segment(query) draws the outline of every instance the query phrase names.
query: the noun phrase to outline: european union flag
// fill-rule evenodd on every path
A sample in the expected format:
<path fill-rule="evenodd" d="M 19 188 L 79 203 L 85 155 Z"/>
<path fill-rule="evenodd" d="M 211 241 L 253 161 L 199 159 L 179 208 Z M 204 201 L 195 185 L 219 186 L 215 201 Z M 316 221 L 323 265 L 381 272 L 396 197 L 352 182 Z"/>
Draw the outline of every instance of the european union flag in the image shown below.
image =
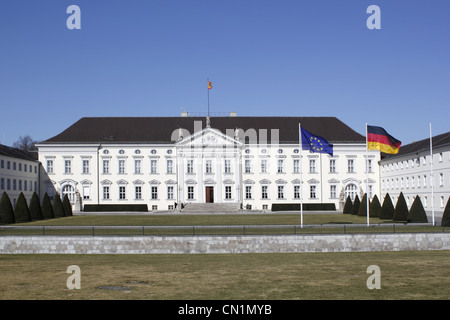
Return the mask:
<path fill-rule="evenodd" d="M 323 137 L 315 135 L 309 132 L 303 128 L 301 128 L 302 149 L 305 150 L 309 150 L 313 152 L 322 153 L 327 153 L 332 156 L 333 154 L 333 145 L 323 138 Z"/>

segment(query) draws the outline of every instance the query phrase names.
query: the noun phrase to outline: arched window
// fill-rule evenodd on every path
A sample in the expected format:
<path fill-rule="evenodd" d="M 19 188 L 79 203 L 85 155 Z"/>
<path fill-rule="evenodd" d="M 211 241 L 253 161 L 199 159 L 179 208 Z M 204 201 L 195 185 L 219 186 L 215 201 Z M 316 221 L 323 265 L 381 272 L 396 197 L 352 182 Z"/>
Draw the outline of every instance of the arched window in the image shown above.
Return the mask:
<path fill-rule="evenodd" d="M 68 184 L 69 185 L 65 185 L 62 189 L 62 199 L 67 193 L 68 198 L 71 203 L 74 203 L 75 201 L 75 190 L 73 186 Z"/>
<path fill-rule="evenodd" d="M 351 183 L 352 184 L 348 184 L 345 188 L 345 198 L 346 200 L 349 195 L 352 201 L 355 199 L 355 198 L 357 194 L 357 186 L 355 184 Z"/>

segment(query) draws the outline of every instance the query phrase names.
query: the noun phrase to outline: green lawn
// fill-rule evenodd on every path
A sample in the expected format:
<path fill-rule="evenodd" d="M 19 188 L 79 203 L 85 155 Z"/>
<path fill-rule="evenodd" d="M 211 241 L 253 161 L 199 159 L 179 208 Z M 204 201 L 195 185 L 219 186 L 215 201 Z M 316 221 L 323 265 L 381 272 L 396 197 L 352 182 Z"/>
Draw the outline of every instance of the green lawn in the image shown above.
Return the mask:
<path fill-rule="evenodd" d="M 231 214 L 209 215 L 205 214 L 197 215 L 176 215 L 172 214 L 162 215 L 150 215 L 79 215 L 67 217 L 35 221 L 26 223 L 18 223 L 13 225 L 38 225 L 97 226 L 173 226 L 214 225 L 300 225 L 300 214 Z M 313 224 L 327 224 L 331 223 L 340 224 L 366 224 L 366 217 L 360 217 L 355 215 L 333 214 L 303 214 L 303 221 L 304 225 Z M 369 223 L 376 224 L 387 222 L 377 218 L 371 218 Z"/>
<path fill-rule="evenodd" d="M 221 300 L 242 299 L 246 300 L 339 299 L 434 299 L 448 300 L 450 294 L 450 251 L 415 251 L 411 252 L 319 253 L 265 254 L 120 255 L 0 255 L 0 299 L 68 299 L 72 300 L 105 299 L 200 300 Z M 69 275 L 66 271 L 69 265 L 79 265 L 81 272 L 81 289 L 69 290 L 65 284 Z M 366 272 L 369 265 L 376 265 L 380 267 L 381 290 L 369 290 L 365 284 L 369 276 Z M 117 287 L 123 290 L 110 290 Z"/>

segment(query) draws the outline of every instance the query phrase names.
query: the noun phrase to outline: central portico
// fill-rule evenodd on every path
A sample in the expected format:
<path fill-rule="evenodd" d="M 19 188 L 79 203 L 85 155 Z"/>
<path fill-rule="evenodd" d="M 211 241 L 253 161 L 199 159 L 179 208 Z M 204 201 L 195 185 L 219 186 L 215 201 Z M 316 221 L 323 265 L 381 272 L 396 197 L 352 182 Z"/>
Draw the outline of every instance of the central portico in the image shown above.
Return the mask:
<path fill-rule="evenodd" d="M 177 173 L 178 189 L 178 196 L 179 202 L 184 204 L 193 203 L 242 203 L 241 194 L 242 176 L 240 160 L 243 144 L 234 137 L 223 133 L 219 130 L 208 127 L 193 133 L 193 134 L 183 138 L 183 130 L 179 128 L 179 141 L 175 144 L 176 148 L 178 167 Z"/>

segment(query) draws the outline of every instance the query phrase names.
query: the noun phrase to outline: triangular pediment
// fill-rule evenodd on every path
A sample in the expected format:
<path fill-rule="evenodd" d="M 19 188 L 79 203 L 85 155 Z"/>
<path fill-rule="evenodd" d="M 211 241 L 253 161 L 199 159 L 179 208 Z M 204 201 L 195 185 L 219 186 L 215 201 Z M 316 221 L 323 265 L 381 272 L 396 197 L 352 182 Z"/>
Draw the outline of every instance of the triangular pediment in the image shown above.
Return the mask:
<path fill-rule="evenodd" d="M 212 128 L 206 128 L 204 129 L 184 138 L 181 141 L 177 142 L 177 146 L 182 147 L 207 148 L 207 147 L 218 148 L 239 146 L 243 144 L 242 143 L 216 129 Z"/>

